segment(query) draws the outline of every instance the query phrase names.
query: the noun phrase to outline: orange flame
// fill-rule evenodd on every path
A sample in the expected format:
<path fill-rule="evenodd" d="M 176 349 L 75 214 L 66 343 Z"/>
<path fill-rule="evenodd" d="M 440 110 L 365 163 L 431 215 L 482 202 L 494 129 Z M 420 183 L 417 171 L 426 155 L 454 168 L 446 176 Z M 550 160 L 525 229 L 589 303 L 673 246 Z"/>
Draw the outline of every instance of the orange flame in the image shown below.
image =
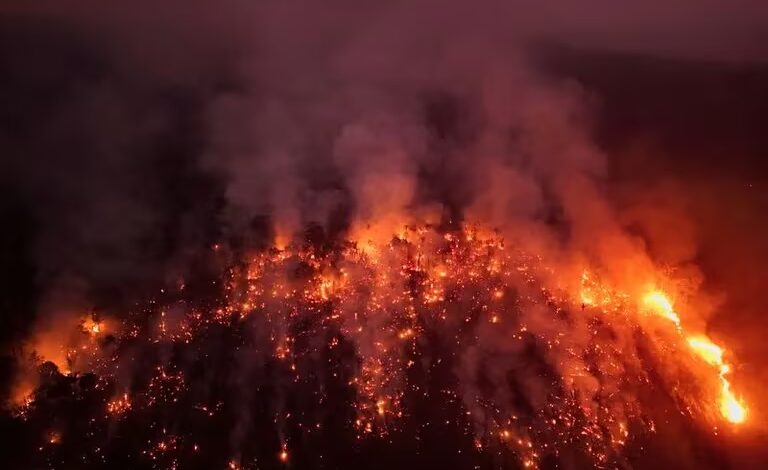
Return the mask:
<path fill-rule="evenodd" d="M 654 290 L 645 295 L 643 299 L 644 304 L 659 315 L 671 321 L 680 329 L 680 319 L 677 313 L 675 312 L 671 302 L 664 293 L 657 290 Z"/>
<path fill-rule="evenodd" d="M 730 372 L 731 368 L 723 359 L 723 352 L 722 348 L 703 336 L 694 336 L 688 338 L 688 343 L 695 354 L 709 364 L 717 367 L 719 371 L 719 376 L 721 384 L 720 411 L 724 418 L 730 422 L 736 424 L 742 423 L 746 420 L 747 412 L 746 408 L 735 396 L 731 390 L 729 382 L 725 376 Z"/>
<path fill-rule="evenodd" d="M 705 336 L 688 335 L 686 340 L 693 353 L 707 363 L 717 368 L 721 387 L 719 402 L 719 410 L 723 417 L 728 421 L 734 424 L 741 424 L 746 420 L 747 410 L 743 403 L 738 400 L 732 391 L 730 383 L 726 377 L 732 368 L 723 360 L 724 350 Z M 681 326 L 680 317 L 675 311 L 671 301 L 663 292 L 655 290 L 645 295 L 643 299 L 644 303 L 656 313 L 674 323 L 681 334 L 685 333 Z"/>

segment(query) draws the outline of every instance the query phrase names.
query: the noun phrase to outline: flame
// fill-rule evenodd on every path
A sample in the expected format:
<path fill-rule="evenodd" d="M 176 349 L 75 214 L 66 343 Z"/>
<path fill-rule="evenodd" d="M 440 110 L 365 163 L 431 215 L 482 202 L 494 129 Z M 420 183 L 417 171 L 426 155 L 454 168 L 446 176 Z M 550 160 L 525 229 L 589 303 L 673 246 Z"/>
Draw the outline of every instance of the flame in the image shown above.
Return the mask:
<path fill-rule="evenodd" d="M 599 307 L 606 310 L 615 311 L 622 307 L 628 298 L 627 295 L 621 292 L 616 292 L 601 282 L 598 277 L 587 269 L 584 269 L 580 277 L 579 298 L 582 307 Z"/>
<path fill-rule="evenodd" d="M 730 365 L 724 362 L 723 357 L 724 352 L 722 348 L 714 343 L 706 337 L 702 336 L 693 336 L 688 338 L 688 344 L 696 355 L 712 366 L 717 367 L 721 384 L 721 393 L 719 409 L 725 419 L 734 424 L 739 424 L 746 421 L 747 413 L 746 407 L 735 396 L 731 389 L 731 385 L 727 377 L 731 369 Z"/>
<path fill-rule="evenodd" d="M 663 292 L 657 290 L 653 290 L 645 295 L 643 298 L 643 303 L 653 311 L 662 317 L 671 321 L 679 328 L 681 323 L 680 318 L 674 309 L 671 302 Z"/>
<path fill-rule="evenodd" d="M 94 336 L 101 334 L 106 330 L 104 321 L 97 321 L 90 316 L 83 319 L 82 326 L 83 331 Z"/>
<path fill-rule="evenodd" d="M 729 421 L 734 424 L 740 424 L 746 421 L 747 413 L 746 407 L 740 402 L 736 398 L 730 389 L 730 383 L 725 378 L 721 376 L 722 380 L 722 394 L 720 408 L 722 415 Z"/>
<path fill-rule="evenodd" d="M 746 421 L 747 413 L 746 407 L 736 398 L 731 389 L 731 385 L 727 377 L 731 369 L 730 365 L 723 360 L 724 350 L 705 336 L 699 335 L 688 335 L 684 333 L 679 316 L 675 310 L 671 301 L 663 292 L 654 289 L 643 297 L 644 303 L 661 316 L 673 322 L 679 331 L 686 336 L 687 343 L 694 354 L 710 365 L 716 367 L 721 387 L 719 402 L 719 410 L 723 417 L 728 421 L 734 424 L 740 424 Z"/>
<path fill-rule="evenodd" d="M 511 341 L 537 341 L 552 351 L 552 357 L 574 359 L 556 367 L 571 396 L 595 393 L 582 349 L 588 343 L 601 357 L 596 367 L 606 374 L 606 382 L 623 376 L 625 353 L 611 340 L 604 341 L 600 328 L 623 334 L 622 328 L 646 328 L 640 314 L 648 314 L 656 330 L 674 346 L 658 348 L 659 356 L 681 348 L 690 351 L 686 364 L 699 382 L 714 385 L 691 397 L 675 395 L 683 401 L 696 400 L 695 409 L 715 410 L 715 417 L 737 425 L 747 420 L 747 405 L 732 391 L 725 349 L 705 336 L 687 330 L 669 295 L 658 288 L 643 289 L 644 282 L 618 288 L 601 278 L 609 275 L 595 268 L 572 270 L 548 285 L 554 270 L 540 258 L 515 247 L 506 249 L 498 233 L 467 227 L 445 233 L 431 226 L 402 228 L 389 238 L 374 230 L 335 248 L 330 254 L 308 245 L 284 247 L 278 245 L 253 254 L 244 267 L 228 271 L 226 295 L 210 310 L 192 308 L 179 320 L 165 304 L 149 312 L 160 325 L 158 330 L 116 321 L 118 317 L 109 317 L 107 324 L 91 313 L 51 333 L 39 350 L 47 360 L 59 352 L 76 372 L 91 366 L 102 376 L 113 374 L 118 352 L 101 339 L 106 330 L 119 341 L 169 341 L 182 347 L 211 325 L 228 326 L 241 322 L 261 322 L 267 347 L 260 348 L 298 383 L 308 368 L 305 359 L 320 347 L 338 348 L 340 344 L 353 343 L 359 359 L 348 383 L 355 391 L 356 416 L 351 423 L 361 435 L 385 435 L 404 414 L 409 384 L 408 371 L 420 367 L 415 354 L 435 328 L 454 328 L 451 342 L 458 348 L 481 343 L 490 336 Z M 563 398 L 538 410 L 534 425 L 570 440 L 572 430 L 584 439 L 587 450 L 601 465 L 629 441 L 629 422 L 644 416 L 612 393 L 609 403 L 595 412 L 594 401 Z M 478 406 L 494 411 L 493 434 L 497 443 L 517 449 L 522 467 L 537 467 L 553 444 L 540 442 L 528 425 L 521 425 L 517 411 L 488 398 L 444 390 L 452 402 L 463 400 L 469 411 Z M 104 404 L 104 418 L 117 423 L 126 415 L 157 405 L 182 402 L 187 388 L 183 372 L 170 365 L 159 366 L 143 390 L 131 386 L 132 397 L 120 392 Z M 173 436 L 164 436 L 149 452 L 153 455 L 173 452 L 178 446 Z M 304 314 L 318 320 L 312 331 L 300 330 Z M 285 442 L 273 457 L 284 464 L 290 459 Z M 206 403 L 199 408 L 212 416 L 216 407 Z M 476 445 L 481 450 L 489 443 L 478 435 Z M 31 396 L 35 386 L 25 388 L 20 395 Z M 296 263 L 307 269 L 295 277 Z M 573 324 L 583 328 L 581 332 L 570 329 Z M 489 352 L 496 345 L 489 339 Z M 229 467 L 241 468 L 234 460 Z"/>

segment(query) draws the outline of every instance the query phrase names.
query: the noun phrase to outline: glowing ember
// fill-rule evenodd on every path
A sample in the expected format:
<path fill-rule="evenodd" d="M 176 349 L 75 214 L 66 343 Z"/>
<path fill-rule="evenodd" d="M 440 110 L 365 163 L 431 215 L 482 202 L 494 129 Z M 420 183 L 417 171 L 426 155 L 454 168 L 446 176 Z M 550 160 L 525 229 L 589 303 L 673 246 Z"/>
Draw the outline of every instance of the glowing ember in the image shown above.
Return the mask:
<path fill-rule="evenodd" d="M 506 245 L 498 234 L 469 227 L 446 233 L 430 226 L 403 229 L 386 242 L 344 242 L 322 250 L 308 244 L 299 247 L 288 244 L 255 251 L 228 268 L 220 299 L 206 307 L 192 302 L 151 302 L 145 316 L 129 317 L 123 325 L 109 324 L 114 341 L 94 337 L 104 332 L 104 324 L 89 317 L 82 321 L 77 346 L 68 350 L 67 362 L 97 374 L 107 418 L 115 426 L 141 415 L 170 409 L 213 420 L 228 414 L 239 416 L 233 407 L 253 389 L 245 379 L 225 380 L 236 392 L 202 393 L 200 381 L 189 377 L 190 370 L 203 377 L 207 372 L 202 359 L 220 354 L 221 343 L 207 343 L 219 337 L 237 353 L 231 358 L 245 378 L 250 373 L 273 377 L 274 394 L 289 397 L 296 386 L 309 388 L 322 406 L 331 399 L 327 384 L 316 386 L 320 369 L 331 367 L 326 381 L 338 380 L 335 387 L 350 391 L 354 413 L 348 424 L 361 439 L 397 432 L 402 418 L 410 413 L 404 404 L 423 399 L 465 408 L 465 421 L 457 421 L 478 451 L 510 451 L 523 468 L 534 468 L 565 445 L 586 454 L 600 467 L 611 467 L 633 436 L 629 429 L 652 433 L 655 427 L 639 394 L 633 392 L 651 382 L 646 366 L 637 357 L 638 341 L 661 361 L 680 362 L 669 351 L 688 349 L 694 362 L 682 365 L 701 386 L 690 392 L 676 387 L 679 378 L 663 371 L 654 371 L 681 404 L 681 415 L 700 409 L 717 410 L 727 422 L 745 423 L 748 409 L 732 392 L 724 350 L 705 336 L 689 334 L 668 295 L 656 288 L 636 298 L 602 280 L 596 269 L 583 269 L 579 278 L 552 283 L 553 269 L 540 258 Z M 199 435 L 170 434 L 163 429 L 148 443 L 144 456 L 172 467 L 181 448 L 198 453 Z M 279 408 L 270 417 L 284 436 L 287 428 L 311 434 L 323 428 L 315 416 L 303 410 Z M 139 381 L 120 382 L 122 370 L 142 347 L 155 352 L 153 367 L 142 369 Z M 418 380 L 443 367 L 460 371 L 456 386 L 429 390 Z M 533 373 L 513 367 L 531 361 L 543 364 Z M 649 329 L 642 312 L 665 321 Z M 288 463 L 287 443 L 277 451 L 278 462 Z M 247 468 L 246 460 L 233 460 L 229 468 Z M 514 393 L 504 388 L 514 379 L 520 381 Z M 511 403 L 508 397 L 519 394 L 523 407 Z M 223 398 L 234 393 L 237 399 L 228 404 Z M 190 358 L 200 358 L 201 366 L 191 365 Z M 208 396 L 222 397 L 219 401 L 205 402 Z M 717 396 L 708 385 L 718 382 Z M 712 413 L 702 413 L 701 419 L 712 419 Z M 561 285 L 575 286 L 573 293 Z"/>
<path fill-rule="evenodd" d="M 97 335 L 103 333 L 104 329 L 104 322 L 99 322 L 90 317 L 88 317 L 83 320 L 82 327 L 84 331 L 92 335 Z"/>
<path fill-rule="evenodd" d="M 61 433 L 57 431 L 52 431 L 48 433 L 48 443 L 52 445 L 56 445 L 61 443 Z"/>
<path fill-rule="evenodd" d="M 127 392 L 119 398 L 110 401 L 107 405 L 107 412 L 111 415 L 121 415 L 127 413 L 131 408 L 131 403 L 128 397 Z"/>

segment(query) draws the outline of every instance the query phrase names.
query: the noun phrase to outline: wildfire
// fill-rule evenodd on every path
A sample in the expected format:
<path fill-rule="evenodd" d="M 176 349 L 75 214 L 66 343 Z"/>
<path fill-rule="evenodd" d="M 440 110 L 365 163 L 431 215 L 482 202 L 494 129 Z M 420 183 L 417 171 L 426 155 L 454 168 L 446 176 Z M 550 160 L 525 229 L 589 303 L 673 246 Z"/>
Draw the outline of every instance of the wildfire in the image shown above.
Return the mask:
<path fill-rule="evenodd" d="M 562 285 L 575 286 L 575 292 L 544 280 L 552 278 L 553 269 L 540 258 L 506 245 L 497 233 L 468 227 L 446 233 L 430 226 L 403 229 L 386 241 L 344 242 L 327 251 L 287 243 L 256 252 L 227 272 L 221 300 L 209 307 L 181 303 L 189 311 L 154 300 L 145 318 L 121 325 L 110 319 L 110 333 L 118 346 L 108 349 L 105 341 L 91 339 L 105 332 L 105 324 L 89 316 L 80 325 L 89 349 L 75 348 L 71 360 L 83 358 L 111 389 L 112 399 L 103 403 L 110 418 L 192 404 L 207 417 L 217 417 L 223 403 L 199 403 L 200 385 L 168 357 L 167 351 L 184 358 L 207 358 L 206 340 L 224 334 L 247 370 L 260 367 L 275 379 L 275 393 L 290 393 L 290 387 L 312 385 L 315 371 L 334 361 L 331 353 L 352 345 L 356 359 L 348 373 L 333 372 L 354 394 L 355 415 L 349 424 L 361 439 L 389 434 L 407 411 L 404 404 L 427 393 L 411 376 L 440 367 L 446 357 L 464 376 L 457 387 L 431 391 L 441 398 L 431 402 L 465 406 L 473 441 L 479 450 L 503 446 L 515 454 L 521 466 L 532 469 L 558 446 L 579 446 L 601 466 L 607 466 L 631 438 L 629 429 L 652 427 L 637 400 L 626 400 L 620 388 L 626 377 L 637 377 L 637 388 L 648 382 L 647 373 L 631 348 L 610 339 L 648 326 L 643 313 L 670 323 L 674 328 L 658 328 L 676 347 L 687 348 L 702 364 L 686 364 L 700 384 L 720 383 L 719 394 L 681 397 L 710 409 L 713 402 L 725 420 L 735 424 L 746 422 L 748 408 L 732 391 L 724 349 L 702 334 L 690 334 L 667 294 L 655 287 L 637 298 L 602 281 L 597 270 L 587 270 Z M 127 355 L 141 346 L 158 348 L 166 359 L 145 370 L 140 385 L 119 383 L 116 372 L 122 344 Z M 531 351 L 538 353 L 552 375 L 521 373 L 520 398 L 531 412 L 523 412 L 502 398 L 514 394 L 495 390 L 507 386 L 514 365 L 524 363 Z M 162 459 L 201 437 L 164 434 L 145 451 L 153 459 Z M 279 426 L 296 426 L 304 432 L 321 428 L 309 415 L 280 411 Z M 443 356 L 433 350 L 422 352 L 436 336 L 447 351 Z M 290 456 L 285 442 L 277 453 L 278 462 L 287 463 Z M 320 404 L 331 400 L 323 387 L 316 392 Z M 672 361 L 668 351 L 658 347 L 659 358 Z M 493 387 L 477 386 L 478 382 L 494 379 Z M 525 395 L 526 387 L 540 392 Z"/>
<path fill-rule="evenodd" d="M 719 378 L 721 383 L 720 412 L 730 422 L 736 424 L 743 423 L 746 419 L 747 411 L 744 405 L 735 396 L 731 390 L 731 385 L 726 377 L 732 368 L 723 360 L 723 352 L 722 348 L 711 342 L 708 338 L 702 336 L 688 337 L 688 343 L 692 350 L 702 359 L 709 364 L 716 367 L 719 372 Z"/>
<path fill-rule="evenodd" d="M 105 326 L 104 322 L 100 322 L 89 316 L 84 319 L 82 323 L 82 327 L 83 331 L 91 335 L 95 336 L 100 334 L 105 331 Z"/>
<path fill-rule="evenodd" d="M 740 424 L 746 421 L 747 415 L 747 409 L 743 402 L 738 399 L 731 389 L 731 385 L 727 377 L 732 367 L 723 360 L 724 352 L 722 348 L 703 335 L 690 335 L 684 329 L 679 315 L 676 311 L 670 298 L 662 291 L 655 289 L 650 289 L 642 298 L 642 305 L 649 311 L 661 318 L 672 322 L 679 334 L 684 337 L 688 346 L 695 355 L 710 365 L 716 368 L 720 385 L 720 393 L 718 408 L 723 418 L 734 424 Z M 590 272 L 586 270 L 582 273 L 579 299 L 584 306 L 616 307 L 620 302 L 628 297 L 626 294 L 617 293 L 598 282 Z"/>
<path fill-rule="evenodd" d="M 111 415 L 116 415 L 114 416 L 122 415 L 129 411 L 132 406 L 127 393 L 125 393 L 120 397 L 115 399 L 108 402 L 107 407 L 107 412 Z"/>
<path fill-rule="evenodd" d="M 680 328 L 680 319 L 678 315 L 674 310 L 671 302 L 664 293 L 655 290 L 650 292 L 643 297 L 643 302 L 656 313 L 664 318 L 673 322 L 676 327 Z"/>
<path fill-rule="evenodd" d="M 733 394 L 730 383 L 726 377 L 731 372 L 731 366 L 723 361 L 724 350 L 705 336 L 696 336 L 686 335 L 686 341 L 693 353 L 710 365 L 716 367 L 721 387 L 719 402 L 719 409 L 723 417 L 728 421 L 734 424 L 740 424 L 746 420 L 747 412 L 746 408 Z M 671 301 L 661 291 L 654 291 L 647 294 L 644 298 L 644 302 L 649 305 L 659 314 L 674 323 L 679 330 L 683 333 L 679 316 L 675 311 Z"/>

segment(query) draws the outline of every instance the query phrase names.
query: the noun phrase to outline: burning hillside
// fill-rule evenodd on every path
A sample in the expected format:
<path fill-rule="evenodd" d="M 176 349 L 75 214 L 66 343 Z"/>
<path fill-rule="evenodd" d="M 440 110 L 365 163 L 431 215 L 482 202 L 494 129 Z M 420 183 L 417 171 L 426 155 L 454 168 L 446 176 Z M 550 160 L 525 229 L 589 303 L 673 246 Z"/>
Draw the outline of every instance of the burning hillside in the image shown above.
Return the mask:
<path fill-rule="evenodd" d="M 11 156 L 0 170 L 0 311 L 9 323 L 0 333 L 0 374 L 4 392 L 0 426 L 15 452 L 1 463 L 13 468 L 565 468 L 693 468 L 762 467 L 758 443 L 766 437 L 762 321 L 761 217 L 768 192 L 751 165 L 764 153 L 764 67 L 735 63 L 762 60 L 760 15 L 765 3 L 743 0 L 743 9 L 696 1 L 696 16 L 682 3 L 582 1 L 598 18 L 569 6 L 543 7 L 522 0 L 481 2 L 483 7 L 425 0 L 369 5 L 345 0 L 266 2 L 176 2 L 140 9 L 133 3 L 72 0 L 0 7 L 0 111 L 0 154 Z"/>
<path fill-rule="evenodd" d="M 271 246 L 234 258 L 215 288 L 219 293 L 203 302 L 190 299 L 182 280 L 174 292 L 164 292 L 118 322 L 107 312 L 84 313 L 76 331 L 58 333 L 61 344 L 40 344 L 34 351 L 54 351 L 39 370 L 41 384 L 31 396 L 19 395 L 16 412 L 24 421 L 52 427 L 41 443 L 38 464 L 71 465 L 70 457 L 91 465 L 109 462 L 121 440 L 134 442 L 132 460 L 159 468 L 187 467 L 198 458 L 222 467 L 225 455 L 233 468 L 289 463 L 292 449 L 326 432 L 329 418 L 354 433 L 356 440 L 383 439 L 412 424 L 413 404 L 425 399 L 461 410 L 448 420 L 474 442 L 475 452 L 497 454 L 530 469 L 576 454 L 600 468 L 628 465 L 627 447 L 662 424 L 648 408 L 663 406 L 717 432 L 742 423 L 748 418 L 748 406 L 731 386 L 728 354 L 699 331 L 689 330 L 667 294 L 650 284 L 640 287 L 647 292 L 641 298 L 602 283 L 590 266 L 570 283 L 540 257 L 506 244 L 499 234 L 472 226 L 449 228 L 405 226 L 387 242 L 312 240 L 280 247 Z M 277 440 L 251 446 L 259 419 L 271 421 Z M 211 425 L 229 431 L 228 445 L 208 442 Z M 434 369 L 453 378 L 438 386 L 430 378 Z M 85 414 L 78 425 L 62 417 L 76 409 Z M 272 446 L 275 462 L 258 460 Z M 339 409 L 339 396 L 349 397 L 348 410 Z M 143 441 L 132 441 L 131 430 L 140 428 Z M 211 249 L 220 257 L 224 249 L 218 244 Z M 431 424 L 420 423 L 421 433 Z"/>

